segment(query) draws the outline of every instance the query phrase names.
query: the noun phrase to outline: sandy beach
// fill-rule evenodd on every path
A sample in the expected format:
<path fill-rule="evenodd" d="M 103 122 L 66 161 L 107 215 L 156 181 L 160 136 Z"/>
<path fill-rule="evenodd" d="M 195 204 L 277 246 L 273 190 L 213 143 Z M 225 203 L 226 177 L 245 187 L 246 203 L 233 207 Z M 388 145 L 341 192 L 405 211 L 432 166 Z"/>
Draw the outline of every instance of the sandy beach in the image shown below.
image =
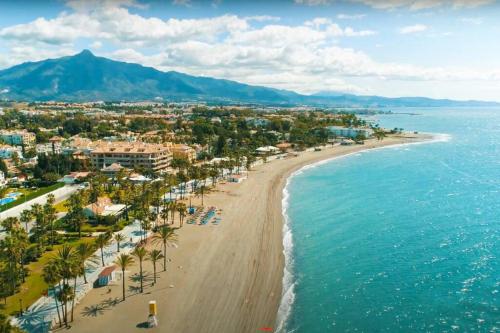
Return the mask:
<path fill-rule="evenodd" d="M 169 261 L 165 273 L 160 263 L 157 285 L 152 286 L 152 266 L 149 262 L 144 265 L 147 275 L 144 294 L 137 293 L 136 288 L 139 283 L 130 279 L 138 270 L 138 264 L 133 266 L 127 276 L 128 294 L 126 301 L 121 303 L 121 280 L 109 287 L 94 289 L 75 309 L 75 320 L 70 331 L 75 332 L 131 332 L 143 330 L 147 319 L 149 300 L 157 300 L 159 313 L 159 326 L 148 331 L 155 332 L 224 332 L 259 332 L 264 328 L 276 328 L 276 317 L 281 298 L 284 261 L 282 241 L 283 218 L 282 213 L 282 191 L 288 176 L 302 166 L 326 159 L 368 149 L 391 145 L 425 140 L 432 137 L 424 135 L 408 135 L 388 138 L 381 141 L 369 140 L 363 145 L 337 146 L 317 152 L 303 152 L 299 156 L 273 161 L 257 167 L 251 171 L 247 180 L 240 184 L 231 183 L 218 185 L 216 190 L 205 197 L 205 206 L 215 206 L 222 209 L 220 226 L 210 224 L 203 226 L 186 224 L 178 231 L 179 239 L 177 248 L 172 247 L 167 249 Z M 192 203 L 199 206 L 201 198 L 194 198 Z"/>

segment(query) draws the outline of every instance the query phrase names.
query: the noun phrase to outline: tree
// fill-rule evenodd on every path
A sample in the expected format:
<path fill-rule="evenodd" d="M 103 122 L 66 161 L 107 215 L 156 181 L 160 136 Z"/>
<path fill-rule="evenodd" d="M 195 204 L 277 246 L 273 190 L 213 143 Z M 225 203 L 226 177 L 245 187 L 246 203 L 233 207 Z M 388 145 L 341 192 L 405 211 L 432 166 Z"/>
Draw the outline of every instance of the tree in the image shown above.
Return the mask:
<path fill-rule="evenodd" d="M 115 261 L 115 262 L 120 268 L 122 272 L 122 283 L 123 301 L 125 301 L 125 272 L 127 268 L 131 266 L 134 262 L 134 261 L 131 255 L 125 254 L 122 253 Z"/>
<path fill-rule="evenodd" d="M 35 219 L 35 224 L 33 233 L 40 249 L 44 249 L 44 242 L 46 235 L 46 225 L 45 212 L 43 208 L 40 204 L 36 203 L 32 205 L 32 209 L 31 210 L 32 214 Z"/>
<path fill-rule="evenodd" d="M 168 220 L 169 214 L 169 205 L 165 203 L 160 214 L 160 216 L 163 220 L 163 225 L 165 226 Z"/>
<path fill-rule="evenodd" d="M 154 280 L 154 284 L 156 284 L 157 280 L 157 276 L 156 263 L 164 257 L 160 250 L 154 249 L 149 252 L 149 260 L 152 262 L 153 266 Z"/>
<path fill-rule="evenodd" d="M 187 211 L 186 204 L 184 203 L 178 203 L 176 208 L 179 215 L 180 227 L 184 226 L 183 225 L 184 218 L 186 215 Z"/>
<path fill-rule="evenodd" d="M 148 259 L 147 258 L 147 252 L 145 248 L 141 246 L 137 246 L 132 253 L 132 255 L 136 257 L 139 261 L 139 265 L 140 283 L 140 292 L 143 293 L 143 261 Z"/>
<path fill-rule="evenodd" d="M 23 210 L 20 215 L 20 222 L 25 224 L 25 228 L 26 232 L 29 232 L 29 222 L 31 222 L 32 218 L 32 214 L 30 210 Z"/>
<path fill-rule="evenodd" d="M 175 234 L 175 230 L 167 226 L 163 226 L 159 228 L 158 232 L 154 234 L 152 240 L 156 243 L 160 243 L 163 245 L 163 249 L 164 271 L 166 270 L 166 251 L 167 245 L 171 245 L 169 244 L 174 243 L 177 241 L 177 235 Z"/>
<path fill-rule="evenodd" d="M 80 271 L 81 271 L 84 278 L 84 283 L 87 284 L 87 281 L 85 267 L 85 261 L 88 259 L 95 261 L 95 258 L 93 258 L 95 250 L 95 248 L 92 244 L 88 243 L 81 243 L 77 246 L 76 251 L 77 259 L 78 263 L 80 266 Z"/>
<path fill-rule="evenodd" d="M 108 232 L 98 235 L 95 241 L 97 246 L 99 247 L 101 254 L 101 261 L 103 267 L 105 265 L 104 260 L 104 248 L 110 243 L 111 239 L 111 234 Z"/>
<path fill-rule="evenodd" d="M 118 233 L 114 235 L 114 240 L 116 241 L 117 245 L 117 251 L 119 254 L 120 250 L 120 246 L 121 242 L 125 241 L 126 237 L 122 234 L 120 233 Z"/>
<path fill-rule="evenodd" d="M 77 254 L 71 246 L 67 245 L 63 245 L 63 247 L 59 249 L 55 257 L 52 258 L 51 263 L 57 266 L 57 268 L 62 280 L 62 286 L 58 295 L 58 299 L 62 304 L 63 321 L 64 321 L 66 327 L 68 323 L 68 310 L 67 303 L 75 298 L 75 288 L 71 288 L 69 285 L 69 280 L 73 278 L 76 286 L 76 276 L 78 275 L 79 267 L 78 263 Z"/>
<path fill-rule="evenodd" d="M 56 209 L 54 208 L 55 198 L 54 194 L 50 193 L 47 197 L 47 199 L 46 203 L 43 208 L 46 222 L 49 226 L 50 230 L 50 244 L 53 245 L 54 243 L 54 223 L 56 220 Z"/>
<path fill-rule="evenodd" d="M 57 312 L 59 323 L 59 327 L 62 327 L 62 322 L 58 302 L 58 293 L 55 285 L 59 283 L 62 277 L 60 276 L 59 271 L 57 265 L 53 262 L 49 262 L 43 269 L 43 277 L 45 282 L 49 288 L 49 293 L 52 288 L 52 294 L 53 292 Z"/>
<path fill-rule="evenodd" d="M 4 228 L 7 233 L 11 233 L 13 229 L 18 228 L 19 226 L 19 221 L 17 217 L 9 217 L 7 218 L 1 222 L 1 226 Z"/>
<path fill-rule="evenodd" d="M 67 201 L 66 206 L 68 209 L 67 219 L 68 219 L 74 230 L 78 231 L 79 235 L 79 238 L 81 238 L 81 228 L 83 224 L 87 220 L 84 213 L 84 207 L 87 203 L 88 199 L 87 192 L 85 191 L 78 191 L 70 196 Z"/>

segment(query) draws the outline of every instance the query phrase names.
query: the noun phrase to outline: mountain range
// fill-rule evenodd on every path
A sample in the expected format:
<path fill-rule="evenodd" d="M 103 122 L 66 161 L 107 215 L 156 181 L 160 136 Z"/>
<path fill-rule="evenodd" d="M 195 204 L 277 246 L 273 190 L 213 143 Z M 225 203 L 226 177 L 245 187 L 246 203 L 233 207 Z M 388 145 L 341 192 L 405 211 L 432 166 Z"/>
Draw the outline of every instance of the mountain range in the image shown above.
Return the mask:
<path fill-rule="evenodd" d="M 23 101 L 62 101 L 77 102 L 100 101 L 139 101 L 152 100 L 175 101 L 202 101 L 225 104 L 236 103 L 244 103 L 287 106 L 298 105 L 352 107 L 392 107 L 405 106 L 410 107 L 439 106 L 485 106 L 500 105 L 493 102 L 440 100 L 418 97 L 391 98 L 375 96 L 362 96 L 327 92 L 310 95 L 304 95 L 291 91 L 244 84 L 228 80 L 194 76 L 172 71 L 164 72 L 137 64 L 116 61 L 95 55 L 87 49 L 77 55 L 20 64 L 0 71 L 0 99 Z"/>

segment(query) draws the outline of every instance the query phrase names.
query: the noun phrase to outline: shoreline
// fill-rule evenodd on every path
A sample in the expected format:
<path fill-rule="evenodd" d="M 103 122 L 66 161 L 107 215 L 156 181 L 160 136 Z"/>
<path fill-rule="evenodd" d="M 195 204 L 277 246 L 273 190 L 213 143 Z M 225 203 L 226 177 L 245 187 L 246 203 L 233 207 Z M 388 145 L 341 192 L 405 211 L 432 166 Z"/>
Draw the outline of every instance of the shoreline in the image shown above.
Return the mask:
<path fill-rule="evenodd" d="M 282 204 L 283 226 L 283 253 L 285 257 L 283 271 L 283 278 L 282 297 L 276 318 L 276 332 L 282 332 L 291 313 L 292 307 L 295 301 L 295 292 L 294 294 L 295 281 L 293 271 L 293 259 L 292 255 L 293 247 L 293 235 L 289 224 L 291 220 L 288 214 L 289 200 L 290 195 L 289 191 L 289 187 L 293 178 L 306 170 L 357 154 L 377 150 L 415 145 L 426 144 L 449 141 L 451 137 L 447 134 L 433 133 L 420 133 L 421 139 L 415 141 L 390 144 L 376 147 L 358 150 L 348 153 L 325 158 L 311 163 L 298 166 L 296 170 L 292 171 L 288 176 L 282 190 Z"/>
<path fill-rule="evenodd" d="M 186 225 L 179 230 L 179 247 L 167 249 L 168 264 L 166 273 L 160 273 L 158 283 L 153 287 L 148 279 L 143 295 L 129 290 L 127 301 L 98 308 L 108 300 L 121 295 L 121 281 L 111 286 L 110 291 L 95 289 L 88 294 L 75 309 L 75 321 L 70 331 L 84 332 L 105 330 L 109 332 L 141 331 L 147 316 L 147 303 L 154 298 L 158 303 L 159 327 L 150 330 L 157 332 L 251 332 L 269 328 L 275 331 L 286 318 L 282 313 L 284 296 L 288 282 L 285 278 L 287 254 L 285 248 L 287 221 L 283 214 L 286 203 L 285 191 L 287 182 L 297 172 L 306 167 L 362 151 L 404 144 L 432 142 L 433 136 L 426 134 L 412 135 L 392 136 L 381 141 L 369 140 L 363 145 L 327 147 L 320 151 L 302 152 L 296 157 L 275 160 L 255 167 L 250 173 L 249 178 L 240 184 L 229 183 L 218 185 L 215 191 L 205 196 L 205 206 L 215 206 L 222 209 L 222 221 L 220 225 Z M 133 265 L 128 277 L 137 272 L 137 265 Z M 152 272 L 150 262 L 144 264 L 147 272 Z M 201 198 L 195 198 L 193 204 L 198 205 Z M 130 287 L 135 283 L 127 279 L 127 283 Z"/>

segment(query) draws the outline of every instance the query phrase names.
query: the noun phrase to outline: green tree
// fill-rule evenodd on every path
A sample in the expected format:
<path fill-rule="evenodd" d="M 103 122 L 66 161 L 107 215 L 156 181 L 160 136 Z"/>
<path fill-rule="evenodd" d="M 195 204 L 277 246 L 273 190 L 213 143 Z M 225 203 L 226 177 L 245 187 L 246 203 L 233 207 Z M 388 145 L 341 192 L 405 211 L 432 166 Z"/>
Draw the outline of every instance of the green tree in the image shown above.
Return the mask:
<path fill-rule="evenodd" d="M 104 248 L 110 243 L 112 235 L 108 232 L 105 233 L 102 233 L 96 237 L 95 243 L 100 250 L 101 256 L 101 261 L 103 267 L 105 265 L 104 260 Z"/>
<path fill-rule="evenodd" d="M 60 276 L 59 271 L 57 266 L 54 262 L 50 262 L 45 266 L 43 268 L 43 277 L 45 282 L 49 288 L 49 294 L 51 290 L 54 296 L 55 304 L 60 327 L 62 326 L 62 322 L 61 317 L 58 301 L 58 292 L 54 285 L 59 284 L 62 277 Z"/>
<path fill-rule="evenodd" d="M 87 280 L 85 266 L 85 261 L 88 260 L 92 261 L 96 261 L 94 257 L 95 248 L 92 244 L 83 242 L 85 243 L 80 243 L 76 248 L 76 256 L 77 262 L 80 266 L 80 270 L 84 278 L 84 283 L 87 284 Z"/>
<path fill-rule="evenodd" d="M 165 272 L 166 268 L 166 250 L 167 246 L 177 242 L 178 239 L 176 233 L 175 235 L 175 230 L 167 226 L 163 226 L 158 229 L 158 230 L 159 231 L 154 234 L 152 239 L 154 243 L 161 243 L 163 247 L 163 256 L 164 264 L 163 262 L 164 270 Z"/>
<path fill-rule="evenodd" d="M 156 284 L 157 280 L 157 271 L 156 266 L 157 262 L 163 258 L 164 257 L 160 250 L 154 249 L 150 251 L 148 256 L 150 261 L 152 262 L 153 266 L 154 280 L 154 284 Z"/>
<path fill-rule="evenodd" d="M 20 222 L 25 224 L 25 228 L 26 232 L 29 232 L 29 222 L 31 222 L 32 218 L 32 212 L 29 210 L 23 210 L 20 215 Z"/>
<path fill-rule="evenodd" d="M 46 223 L 47 223 L 50 230 L 50 244 L 53 245 L 54 243 L 54 221 L 55 223 L 57 217 L 56 214 L 56 209 L 54 208 L 55 200 L 55 196 L 51 193 L 52 194 L 48 194 L 46 203 L 43 207 Z"/>
<path fill-rule="evenodd" d="M 74 230 L 78 231 L 79 237 L 81 239 L 81 229 L 83 225 L 87 220 L 87 219 L 84 213 L 84 208 L 87 203 L 88 199 L 87 192 L 85 191 L 78 191 L 70 196 L 67 201 L 65 206 L 69 209 L 66 217 L 73 229 Z"/>
<path fill-rule="evenodd" d="M 144 278 L 143 271 L 143 261 L 147 260 L 147 251 L 144 247 L 140 246 L 138 246 L 133 250 L 132 255 L 136 257 L 139 261 L 139 265 L 140 283 L 140 292 L 143 293 L 143 276 Z"/>
<path fill-rule="evenodd" d="M 115 261 L 115 262 L 120 268 L 122 272 L 122 285 L 123 301 L 125 301 L 125 273 L 126 269 L 130 267 L 133 263 L 134 261 L 132 257 L 130 255 L 122 253 Z"/>
<path fill-rule="evenodd" d="M 119 254 L 120 250 L 120 245 L 124 240 L 125 242 L 126 237 L 122 234 L 120 233 L 116 233 L 114 236 L 114 240 L 116 241 L 117 245 L 117 251 Z"/>
<path fill-rule="evenodd" d="M 62 287 L 59 288 L 60 290 L 58 297 L 62 305 L 63 320 L 66 327 L 68 324 L 68 302 L 74 299 L 75 288 L 70 287 L 69 283 L 70 279 L 74 279 L 76 285 L 76 278 L 78 274 L 79 267 L 77 255 L 73 248 L 69 245 L 65 244 L 62 248 L 59 249 L 55 257 L 52 258 L 51 263 L 57 266 L 58 271 L 62 279 Z"/>

